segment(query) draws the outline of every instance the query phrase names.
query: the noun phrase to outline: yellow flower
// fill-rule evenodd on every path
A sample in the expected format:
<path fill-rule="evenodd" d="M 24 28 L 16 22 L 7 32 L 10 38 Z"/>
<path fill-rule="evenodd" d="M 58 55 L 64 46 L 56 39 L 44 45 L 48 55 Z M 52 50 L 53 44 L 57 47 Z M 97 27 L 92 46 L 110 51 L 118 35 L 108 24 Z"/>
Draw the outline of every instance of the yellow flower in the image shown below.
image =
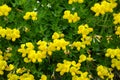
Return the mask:
<path fill-rule="evenodd" d="M 91 7 L 91 10 L 96 13 L 95 16 L 99 16 L 99 14 L 102 14 L 103 15 L 107 12 L 113 12 L 113 10 L 117 5 L 117 3 L 113 2 L 108 2 L 104 0 L 100 3 L 95 3 L 93 7 Z"/>
<path fill-rule="evenodd" d="M 1 69 L 0 71 L 0 75 L 3 75 L 4 73 Z"/>
<path fill-rule="evenodd" d="M 85 55 L 83 54 L 79 56 L 79 63 L 83 62 L 87 59 Z"/>
<path fill-rule="evenodd" d="M 65 10 L 67 11 L 64 11 L 63 19 L 68 19 L 70 15 L 71 14 L 69 10 Z"/>
<path fill-rule="evenodd" d="M 20 31 L 16 29 L 12 29 L 8 28 L 4 29 L 1 27 L 0 28 L 0 34 L 2 37 L 6 37 L 7 40 L 11 40 L 12 38 L 12 41 L 15 41 L 17 37 L 18 39 L 20 36 Z"/>
<path fill-rule="evenodd" d="M 13 29 L 12 31 L 12 35 L 11 36 L 13 42 L 14 40 L 15 42 L 16 38 L 20 38 L 20 31 L 16 29 Z"/>
<path fill-rule="evenodd" d="M 44 75 L 42 75 L 40 80 L 47 80 L 47 76 L 43 74 Z"/>
<path fill-rule="evenodd" d="M 33 48 L 34 50 L 34 46 L 31 42 L 27 42 L 26 45 L 26 47 L 32 50 Z"/>
<path fill-rule="evenodd" d="M 85 1 L 83 0 L 77 0 L 79 4 L 80 3 L 83 3 Z"/>
<path fill-rule="evenodd" d="M 69 0 L 68 3 L 68 4 L 72 4 L 74 2 L 83 3 L 85 1 L 83 0 Z"/>
<path fill-rule="evenodd" d="M 120 49 L 114 49 L 108 48 L 106 53 L 105 56 L 107 57 L 111 57 L 112 58 L 117 57 L 119 59 L 120 56 L 119 55 Z"/>
<path fill-rule="evenodd" d="M 92 44 L 90 42 L 92 41 L 92 37 L 88 36 L 87 36 L 83 38 L 81 38 L 83 44 L 88 45 Z"/>
<path fill-rule="evenodd" d="M 3 60 L 3 56 L 1 54 L 0 56 L 0 60 Z"/>
<path fill-rule="evenodd" d="M 33 21 L 36 20 L 37 20 L 37 12 L 33 12 L 35 11 L 31 12 L 31 16 Z"/>
<path fill-rule="evenodd" d="M 33 21 L 36 20 L 37 20 L 37 12 L 31 11 L 33 12 L 26 12 L 26 13 L 23 17 L 23 19 L 28 20 L 31 18 Z"/>
<path fill-rule="evenodd" d="M 95 16 L 99 16 L 100 12 L 101 14 L 105 14 L 105 12 L 101 9 L 101 5 L 98 3 L 94 3 L 96 4 L 92 7 L 91 8 L 92 11 L 96 13 Z"/>
<path fill-rule="evenodd" d="M 24 58 L 24 62 L 28 63 L 32 61 L 26 57 Z"/>
<path fill-rule="evenodd" d="M 0 36 L 4 38 L 6 34 L 6 30 L 1 27 L 3 26 L 0 26 Z"/>
<path fill-rule="evenodd" d="M 8 60 L 9 58 L 10 56 L 11 58 L 11 53 L 4 53 L 4 60 Z"/>
<path fill-rule="evenodd" d="M 82 43 L 79 41 L 75 42 L 73 42 L 72 47 L 77 47 L 78 52 L 79 51 L 81 47 Z"/>
<path fill-rule="evenodd" d="M 7 76 L 8 80 L 18 80 L 19 78 L 19 76 L 15 74 L 9 73 Z"/>
<path fill-rule="evenodd" d="M 57 39 L 61 36 L 56 32 L 54 32 L 52 36 L 52 39 Z"/>
<path fill-rule="evenodd" d="M 22 17 L 26 20 L 30 19 L 31 12 L 26 12 L 26 14 Z"/>
<path fill-rule="evenodd" d="M 8 28 L 6 28 L 6 39 L 9 40 L 12 38 L 12 31 L 13 33 L 12 29 Z"/>
<path fill-rule="evenodd" d="M 68 3 L 68 4 L 72 4 L 74 2 L 78 0 L 69 0 Z"/>
<path fill-rule="evenodd" d="M 90 80 L 89 76 L 88 78 L 87 75 L 88 77 L 88 72 L 81 72 L 80 70 L 80 76 L 75 75 L 75 76 L 72 77 L 72 80 Z"/>
<path fill-rule="evenodd" d="M 3 53 L 0 49 L 0 55 L 4 54 Z M 1 59 L 1 58 L 0 57 L 0 59 Z"/>
<path fill-rule="evenodd" d="M 36 51 L 35 50 L 31 50 L 29 54 L 28 55 L 28 59 L 30 59 L 34 64 L 36 61 Z"/>
<path fill-rule="evenodd" d="M 60 37 L 63 38 L 64 36 L 63 32 L 62 34 L 61 32 Z"/>
<path fill-rule="evenodd" d="M 36 60 L 37 58 L 38 62 L 42 62 L 42 59 L 46 58 L 47 54 L 46 56 L 46 52 L 41 51 L 37 51 L 36 56 Z"/>
<path fill-rule="evenodd" d="M 18 68 L 16 71 L 17 75 L 18 73 L 21 74 L 27 70 L 24 68 Z"/>
<path fill-rule="evenodd" d="M 0 7 L 0 16 L 4 16 L 2 15 L 7 16 L 8 16 L 8 15 L 11 10 L 11 8 L 5 4 L 1 6 Z"/>
<path fill-rule="evenodd" d="M 67 11 L 64 11 L 63 19 L 68 19 L 68 22 L 71 23 L 73 22 L 74 23 L 78 21 L 79 19 L 80 21 L 80 18 L 77 13 L 76 11 L 74 14 L 71 14 L 69 10 L 65 10 Z"/>
<path fill-rule="evenodd" d="M 82 34 L 83 36 L 84 39 L 89 33 L 93 31 L 93 28 L 89 28 L 88 24 L 84 24 L 86 25 L 80 25 L 78 28 L 78 34 Z"/>
<path fill-rule="evenodd" d="M 0 75 L 3 75 L 4 74 L 3 69 L 4 71 L 7 65 L 7 62 L 3 60 L 0 60 Z"/>
<path fill-rule="evenodd" d="M 118 69 L 116 70 L 120 70 L 120 60 L 113 58 L 111 62 L 112 62 L 111 66 L 114 68 L 115 67 Z"/>
<path fill-rule="evenodd" d="M 110 72 L 113 70 L 110 68 L 104 67 L 106 66 L 99 65 L 96 70 L 97 70 L 97 73 L 100 78 L 105 79 L 106 76 L 107 78 L 113 80 L 113 78 L 114 74 Z"/>
<path fill-rule="evenodd" d="M 113 17 L 114 21 L 113 23 L 116 24 L 120 24 L 120 13 L 114 13 L 113 15 L 114 19 Z"/>
<path fill-rule="evenodd" d="M 93 61 L 93 57 L 92 59 L 91 55 L 88 55 L 87 59 L 85 60 L 89 61 Z"/>
<path fill-rule="evenodd" d="M 21 75 L 19 79 L 22 80 L 35 80 L 33 75 L 29 73 L 23 73 L 25 74 Z"/>
<path fill-rule="evenodd" d="M 3 60 L 0 60 L 0 70 L 4 70 L 7 65 L 7 62 Z"/>
<path fill-rule="evenodd" d="M 5 70 L 8 71 L 10 71 L 14 69 L 14 65 L 10 64 L 11 65 L 7 66 Z"/>
<path fill-rule="evenodd" d="M 78 22 L 76 21 L 80 20 L 80 18 L 77 13 L 76 11 L 73 16 L 73 23 Z"/>
<path fill-rule="evenodd" d="M 59 74 L 62 75 L 66 72 L 70 72 L 69 71 L 71 64 L 71 62 L 66 60 L 62 61 L 65 63 L 61 64 L 63 63 L 58 63 L 57 66 L 56 71 L 61 73 Z"/>
<path fill-rule="evenodd" d="M 47 47 L 48 43 L 45 41 L 41 41 L 40 39 L 37 43 L 38 47 L 38 50 L 42 51 L 42 53 L 45 53 L 46 56 L 47 51 Z"/>
<path fill-rule="evenodd" d="M 74 66 L 70 67 L 70 72 L 72 76 L 74 76 L 79 73 L 79 68 Z"/>
<path fill-rule="evenodd" d="M 63 38 L 61 39 L 54 39 L 53 42 L 54 46 L 55 44 L 56 50 L 61 50 L 59 49 L 66 50 L 66 46 L 70 43 L 67 41 L 66 42 Z"/>
<path fill-rule="evenodd" d="M 27 52 L 25 48 L 25 44 L 21 44 L 21 48 L 18 49 L 18 52 L 22 53 L 22 57 L 25 57 L 27 54 Z"/>
<path fill-rule="evenodd" d="M 120 38 L 120 26 L 118 26 L 115 33 L 117 36 L 118 34 Z"/>

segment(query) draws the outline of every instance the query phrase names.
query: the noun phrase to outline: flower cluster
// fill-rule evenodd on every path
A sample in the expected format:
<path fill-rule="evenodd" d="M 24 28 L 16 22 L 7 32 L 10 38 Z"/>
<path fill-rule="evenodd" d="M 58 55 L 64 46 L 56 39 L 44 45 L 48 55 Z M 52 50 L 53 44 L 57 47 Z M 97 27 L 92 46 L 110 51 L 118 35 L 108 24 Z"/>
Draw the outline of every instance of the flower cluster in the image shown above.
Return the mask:
<path fill-rule="evenodd" d="M 52 39 L 57 39 L 65 37 L 64 36 L 64 34 L 60 33 L 54 32 L 52 36 Z"/>
<path fill-rule="evenodd" d="M 85 1 L 83 0 L 69 0 L 68 3 L 68 4 L 72 4 L 74 2 L 83 3 Z"/>
<path fill-rule="evenodd" d="M 4 73 L 5 67 L 7 66 L 7 62 L 4 60 L 0 59 L 0 75 L 3 75 Z"/>
<path fill-rule="evenodd" d="M 19 78 L 19 76 L 18 75 L 13 73 L 9 73 L 7 76 L 8 80 L 18 80 Z"/>
<path fill-rule="evenodd" d="M 29 73 L 25 73 L 19 76 L 17 74 L 13 73 L 9 73 L 7 76 L 8 80 L 35 80 L 33 75 Z"/>
<path fill-rule="evenodd" d="M 81 64 L 79 63 L 75 64 L 77 63 L 74 61 L 69 61 L 65 60 L 64 60 L 62 65 L 62 63 L 58 63 L 57 66 L 56 71 L 61 73 L 60 74 L 60 75 L 64 75 L 64 73 L 69 72 L 73 75 L 80 73 L 79 71 Z"/>
<path fill-rule="evenodd" d="M 7 40 L 11 40 L 11 38 L 13 42 L 14 40 L 15 42 L 16 38 L 20 38 L 20 31 L 16 29 L 12 29 L 8 28 L 5 29 L 0 26 L 0 36 L 4 38 L 5 36 Z"/>
<path fill-rule="evenodd" d="M 64 60 L 63 63 L 58 63 L 57 66 L 56 71 L 61 73 L 60 74 L 60 75 L 64 75 L 64 73 L 68 72 L 66 73 L 70 72 L 73 78 L 72 80 L 76 80 L 80 78 L 80 79 L 85 80 L 89 80 L 88 76 L 87 78 L 88 73 L 87 72 L 83 73 L 80 71 L 81 63 L 87 60 L 88 61 L 90 61 L 94 59 L 90 57 L 90 55 L 87 57 L 83 54 L 79 56 L 79 59 L 77 64 L 75 61 L 70 61 Z M 82 75 L 80 77 L 76 76 L 78 75 Z"/>
<path fill-rule="evenodd" d="M 11 8 L 5 4 L 1 6 L 0 7 L 0 16 L 8 16 L 8 15 L 11 10 Z"/>
<path fill-rule="evenodd" d="M 110 57 L 112 59 L 111 61 L 112 65 L 111 63 L 112 68 L 116 68 L 115 67 L 119 70 L 120 70 L 120 49 L 113 49 L 109 48 L 108 50 L 107 48 L 107 51 L 105 55 L 106 57 Z"/>
<path fill-rule="evenodd" d="M 21 48 L 18 49 L 18 52 L 22 53 L 22 57 L 24 57 L 24 61 L 28 63 L 28 62 L 32 62 L 35 63 L 36 61 L 41 62 L 42 62 L 42 60 L 44 57 L 45 59 L 48 52 L 48 55 L 52 55 L 52 52 L 56 50 L 61 50 L 61 49 L 65 51 L 66 50 L 66 46 L 70 43 L 67 41 L 66 41 L 62 38 L 60 39 L 53 39 L 53 42 L 48 42 L 39 40 L 37 43 L 38 47 L 37 46 L 38 50 L 39 51 L 34 50 L 34 45 L 30 42 L 24 43 L 26 44 L 21 44 Z M 53 36 L 55 35 L 54 33 Z"/>
<path fill-rule="evenodd" d="M 80 25 L 78 28 L 78 34 L 82 34 L 82 38 L 80 39 L 83 41 L 77 41 L 73 42 L 72 47 L 76 47 L 79 52 L 80 48 L 85 48 L 86 46 L 84 45 L 90 45 L 90 43 L 92 40 L 93 39 L 89 36 L 87 35 L 94 30 L 92 29 L 94 28 L 88 28 L 90 27 L 86 24 L 84 25 Z"/>
<path fill-rule="evenodd" d="M 35 20 L 37 20 L 37 12 L 31 11 L 33 12 L 26 12 L 26 14 L 22 17 L 26 20 L 29 20 L 30 18 L 34 21 Z"/>
<path fill-rule="evenodd" d="M 30 42 L 25 43 L 27 44 L 21 44 L 21 48 L 18 49 L 18 52 L 22 53 L 22 57 L 24 57 L 24 62 L 29 63 L 27 62 L 31 62 L 35 63 L 36 61 L 41 62 L 42 62 L 42 58 L 45 58 L 46 57 L 46 53 L 39 51 L 34 50 L 34 45 Z"/>
<path fill-rule="evenodd" d="M 85 38 L 89 33 L 93 31 L 93 28 L 89 28 L 88 24 L 84 24 L 86 25 L 80 25 L 78 28 L 78 34 L 82 34 L 82 37 Z"/>
<path fill-rule="evenodd" d="M 67 41 L 65 41 L 62 37 L 61 39 L 57 39 L 53 40 L 53 44 L 56 49 L 57 50 L 61 50 L 61 49 L 65 51 L 66 50 L 66 46 L 70 43 Z"/>
<path fill-rule="evenodd" d="M 89 36 L 85 37 L 87 38 L 82 39 L 82 41 L 77 41 L 73 42 L 71 46 L 72 48 L 75 47 L 76 47 L 79 52 L 82 47 L 84 49 L 86 46 L 86 45 L 90 45 L 92 43 L 90 43 L 92 40 L 93 39 Z"/>
<path fill-rule="evenodd" d="M 111 62 L 113 63 L 111 65 L 113 69 L 114 68 L 116 67 L 117 70 L 120 70 L 120 59 L 113 58 Z"/>
<path fill-rule="evenodd" d="M 22 68 L 18 68 L 16 71 L 17 74 L 21 74 L 27 71 L 28 70 L 24 67 Z"/>
<path fill-rule="evenodd" d="M 95 16 L 99 16 L 101 13 L 103 15 L 107 12 L 113 12 L 113 10 L 117 5 L 118 4 L 114 1 L 108 1 L 110 2 L 103 0 L 100 5 L 100 3 L 95 3 L 93 7 L 91 7 L 91 10 L 96 13 Z"/>
<path fill-rule="evenodd" d="M 116 24 L 120 24 L 120 13 L 114 13 L 113 15 L 114 19 L 113 17 L 114 21 L 113 23 Z"/>
<path fill-rule="evenodd" d="M 119 52 L 120 54 L 120 49 L 114 49 L 108 48 L 105 55 L 107 57 L 120 59 L 120 55 Z"/>
<path fill-rule="evenodd" d="M 68 19 L 68 22 L 71 23 L 73 22 L 74 23 L 78 21 L 79 19 L 80 21 L 80 18 L 77 13 L 76 11 L 74 14 L 70 14 L 72 13 L 68 10 L 65 10 L 64 12 L 63 19 Z"/>
<path fill-rule="evenodd" d="M 87 57 L 86 59 L 86 56 L 83 54 L 79 56 L 79 58 L 78 62 L 81 63 L 85 61 L 86 61 Z"/>
<path fill-rule="evenodd" d="M 10 52 L 12 49 L 13 48 L 9 47 L 4 51 L 6 52 L 3 52 L 0 50 L 1 59 L 5 60 L 5 61 L 9 60 L 10 56 L 11 58 L 12 53 Z"/>
<path fill-rule="evenodd" d="M 7 76 L 8 80 L 35 80 L 34 76 L 30 73 L 30 70 L 25 68 L 24 66 L 23 68 L 19 68 L 15 71 L 14 72 L 12 71 L 8 73 L 10 74 L 7 74 Z M 38 80 L 47 80 L 47 76 L 43 74 L 42 74 L 40 79 Z"/>
<path fill-rule="evenodd" d="M 58 50 L 58 51 L 62 49 L 63 50 L 65 51 L 66 50 L 66 46 L 69 45 L 69 42 L 64 40 L 63 38 L 59 39 L 53 39 L 53 42 L 47 42 L 39 40 L 37 43 L 38 47 L 39 50 L 45 53 L 48 53 L 48 55 L 52 55 L 52 52 L 56 50 Z M 53 35 L 54 37 L 54 34 Z"/>
<path fill-rule="evenodd" d="M 113 80 L 114 75 L 111 71 L 113 70 L 110 68 L 104 67 L 106 66 L 99 65 L 96 70 L 97 70 L 97 73 L 100 78 L 105 79 L 106 76 L 108 80 L 109 79 Z"/>
<path fill-rule="evenodd" d="M 33 75 L 29 73 L 25 73 L 18 78 L 21 80 L 35 80 Z"/>
<path fill-rule="evenodd" d="M 77 42 L 73 42 L 72 46 L 73 47 L 71 48 L 76 47 L 78 51 L 82 48 L 85 48 L 85 44 L 79 41 L 75 41 Z"/>
<path fill-rule="evenodd" d="M 72 80 L 90 80 L 90 78 L 88 76 L 88 72 L 80 72 L 80 76 L 76 76 L 76 75 L 72 77 Z"/>
<path fill-rule="evenodd" d="M 4 59 L 3 53 L 0 49 L 0 75 L 3 75 L 4 74 L 4 70 L 9 71 L 13 70 L 14 69 L 14 65 L 10 64 L 8 65 L 7 61 Z"/>
<path fill-rule="evenodd" d="M 115 34 L 120 36 L 120 26 L 118 26 L 116 30 Z"/>
<path fill-rule="evenodd" d="M 78 62 L 81 63 L 85 61 L 92 61 L 93 59 L 89 53 L 88 58 L 86 55 L 82 54 L 79 56 L 79 58 Z"/>

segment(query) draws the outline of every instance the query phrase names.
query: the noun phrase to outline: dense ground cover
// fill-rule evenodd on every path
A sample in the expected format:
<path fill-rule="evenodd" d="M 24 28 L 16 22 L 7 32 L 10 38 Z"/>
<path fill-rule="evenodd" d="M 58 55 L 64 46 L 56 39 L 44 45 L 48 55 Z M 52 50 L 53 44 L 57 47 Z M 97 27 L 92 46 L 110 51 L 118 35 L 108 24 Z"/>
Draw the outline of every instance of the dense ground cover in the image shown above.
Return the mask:
<path fill-rule="evenodd" d="M 0 0 L 0 80 L 119 80 L 120 78 L 120 48 L 119 50 L 120 44 L 120 4 L 120 0 L 95 0 L 89 1 L 91 0 Z"/>

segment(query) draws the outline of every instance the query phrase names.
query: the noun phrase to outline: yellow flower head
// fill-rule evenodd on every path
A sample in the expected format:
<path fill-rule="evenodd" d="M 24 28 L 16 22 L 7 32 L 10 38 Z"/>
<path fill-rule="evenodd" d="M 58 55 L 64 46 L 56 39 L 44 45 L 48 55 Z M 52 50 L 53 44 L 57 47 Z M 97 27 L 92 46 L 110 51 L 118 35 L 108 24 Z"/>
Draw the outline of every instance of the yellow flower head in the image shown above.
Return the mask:
<path fill-rule="evenodd" d="M 2 15 L 7 16 L 8 16 L 8 15 L 11 10 L 11 8 L 6 5 L 5 3 L 4 5 L 0 6 L 0 16 L 4 16 Z"/>
<path fill-rule="evenodd" d="M 113 23 L 116 24 L 120 24 L 120 13 L 114 13 L 113 15 L 114 19 L 113 17 L 114 21 Z"/>
<path fill-rule="evenodd" d="M 74 14 L 70 14 L 72 13 L 68 10 L 67 10 L 65 11 L 64 12 L 63 19 L 67 19 L 69 23 L 73 23 L 72 22 L 74 23 L 78 21 L 79 19 L 80 21 L 80 18 L 77 13 L 76 11 Z"/>
<path fill-rule="evenodd" d="M 18 80 L 19 78 L 20 77 L 16 74 L 10 73 L 7 75 L 8 80 Z"/>
<path fill-rule="evenodd" d="M 42 75 L 40 80 L 47 80 L 47 76 L 43 74 L 44 75 Z"/>
<path fill-rule="evenodd" d="M 109 79 L 113 80 L 114 75 L 111 71 L 113 70 L 110 68 L 104 67 L 106 66 L 99 65 L 96 70 L 97 70 L 97 73 L 100 78 L 105 79 L 106 76 L 108 79 Z"/>
<path fill-rule="evenodd" d="M 79 63 L 86 61 L 87 57 L 83 54 L 79 56 Z"/>
<path fill-rule="evenodd" d="M 37 12 L 31 11 L 33 12 L 26 12 L 26 13 L 23 17 L 23 19 L 28 20 L 31 18 L 33 21 L 36 20 L 37 20 Z"/>
<path fill-rule="evenodd" d="M 29 73 L 23 73 L 25 74 L 21 75 L 19 79 L 22 80 L 35 80 L 33 75 Z"/>
<path fill-rule="evenodd" d="M 54 32 L 52 36 L 52 39 L 58 39 L 60 36 L 61 35 L 56 32 Z"/>
<path fill-rule="evenodd" d="M 8 71 L 10 71 L 14 69 L 14 65 L 10 64 L 11 65 L 7 66 L 5 70 Z"/>
<path fill-rule="evenodd" d="M 99 16 L 101 13 L 103 15 L 107 12 L 113 12 L 113 10 L 117 5 L 117 3 L 113 2 L 109 2 L 105 0 L 104 0 L 100 3 L 95 3 L 93 7 L 91 7 L 91 9 L 94 13 L 95 11 L 95 16 Z"/>

